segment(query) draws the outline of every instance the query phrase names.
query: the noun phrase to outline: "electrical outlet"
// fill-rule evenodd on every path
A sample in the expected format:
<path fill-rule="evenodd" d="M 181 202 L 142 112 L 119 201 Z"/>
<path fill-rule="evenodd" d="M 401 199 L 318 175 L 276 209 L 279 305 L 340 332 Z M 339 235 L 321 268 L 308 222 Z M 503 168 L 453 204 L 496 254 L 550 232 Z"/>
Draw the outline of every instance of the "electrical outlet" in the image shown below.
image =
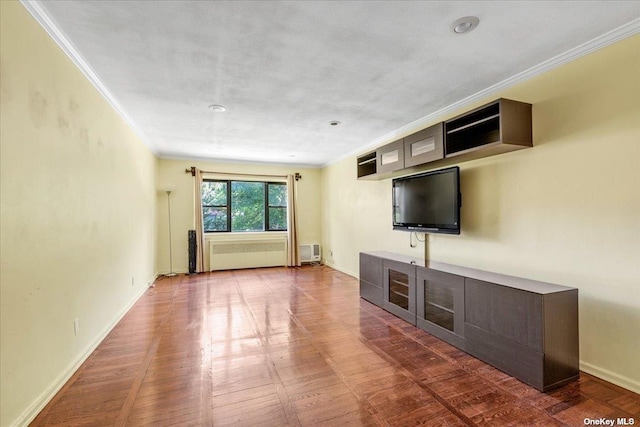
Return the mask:
<path fill-rule="evenodd" d="M 77 335 L 78 335 L 79 331 L 79 318 L 75 318 L 74 321 L 74 334 Z"/>

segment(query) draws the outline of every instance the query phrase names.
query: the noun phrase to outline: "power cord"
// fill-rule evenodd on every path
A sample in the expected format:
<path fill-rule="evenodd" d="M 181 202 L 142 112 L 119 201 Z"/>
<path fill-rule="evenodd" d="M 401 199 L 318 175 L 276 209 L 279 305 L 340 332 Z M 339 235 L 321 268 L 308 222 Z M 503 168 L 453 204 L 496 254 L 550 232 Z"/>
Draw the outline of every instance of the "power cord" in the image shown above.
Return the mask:
<path fill-rule="evenodd" d="M 426 238 L 426 233 L 423 233 L 423 237 L 422 241 L 419 237 L 417 232 L 413 231 L 411 232 L 410 233 L 410 246 L 411 248 L 415 248 L 417 245 L 413 243 L 413 237 L 415 234 L 415 240 L 418 242 L 425 242 Z"/>

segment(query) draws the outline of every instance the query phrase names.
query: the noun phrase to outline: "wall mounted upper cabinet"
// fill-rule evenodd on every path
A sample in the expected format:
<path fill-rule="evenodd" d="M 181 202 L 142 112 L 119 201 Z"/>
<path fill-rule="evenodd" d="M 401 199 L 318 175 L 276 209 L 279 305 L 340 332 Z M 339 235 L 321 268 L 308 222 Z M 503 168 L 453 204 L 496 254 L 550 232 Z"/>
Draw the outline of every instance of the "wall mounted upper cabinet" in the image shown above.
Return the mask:
<path fill-rule="evenodd" d="M 417 166 L 444 158 L 443 141 L 443 123 L 438 124 L 422 130 L 404 138 L 404 168 Z"/>
<path fill-rule="evenodd" d="M 400 170 L 404 168 L 404 146 L 403 139 L 399 139 L 384 146 L 379 148 L 377 151 L 377 173 L 380 174 Z"/>
<path fill-rule="evenodd" d="M 499 99 L 490 103 L 458 116 L 443 123 L 437 124 L 378 148 L 375 152 L 371 152 L 357 157 L 358 179 L 381 179 L 418 172 L 509 152 L 533 146 L 532 133 L 532 104 L 505 99 Z"/>
<path fill-rule="evenodd" d="M 445 158 L 459 157 L 459 161 L 470 160 L 475 158 L 486 157 L 532 146 L 532 105 L 525 103 L 504 99 L 500 99 L 454 118 L 445 122 Z"/>

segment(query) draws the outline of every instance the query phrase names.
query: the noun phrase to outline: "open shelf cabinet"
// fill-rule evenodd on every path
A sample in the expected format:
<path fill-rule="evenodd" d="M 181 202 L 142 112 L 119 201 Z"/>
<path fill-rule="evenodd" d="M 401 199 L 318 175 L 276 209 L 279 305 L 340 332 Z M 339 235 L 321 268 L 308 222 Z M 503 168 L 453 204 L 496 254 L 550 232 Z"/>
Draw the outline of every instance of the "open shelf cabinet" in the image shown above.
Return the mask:
<path fill-rule="evenodd" d="M 501 152 L 505 152 L 532 146 L 532 133 L 531 104 L 504 99 L 500 99 L 445 122 L 445 156 L 449 158 L 482 150 L 489 147 L 497 148 Z M 480 158 L 484 152 L 490 155 L 490 151 L 486 150 L 478 153 Z"/>
<path fill-rule="evenodd" d="M 357 157 L 357 173 L 358 179 L 374 176 L 377 172 L 376 155 L 378 154 L 374 151 Z"/>

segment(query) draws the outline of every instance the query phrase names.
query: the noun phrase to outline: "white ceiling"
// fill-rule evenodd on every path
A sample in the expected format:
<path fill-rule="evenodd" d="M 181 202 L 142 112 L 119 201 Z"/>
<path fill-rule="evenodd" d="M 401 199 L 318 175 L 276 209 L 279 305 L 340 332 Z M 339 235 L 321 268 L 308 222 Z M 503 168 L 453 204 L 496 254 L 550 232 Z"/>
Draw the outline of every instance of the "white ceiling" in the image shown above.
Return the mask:
<path fill-rule="evenodd" d="M 562 62 L 560 56 L 573 49 L 573 56 L 616 38 L 640 31 L 640 1 L 404 1 L 22 1 L 160 157 L 269 162 L 320 166 L 397 135 L 410 123 L 419 121 L 499 85 L 546 65 Z M 448 28 L 454 20 L 471 15 L 479 17 L 480 25 L 469 34 L 457 35 Z M 207 108 L 211 103 L 227 106 L 225 113 L 213 113 Z M 329 126 L 331 120 L 341 121 L 340 126 Z"/>

